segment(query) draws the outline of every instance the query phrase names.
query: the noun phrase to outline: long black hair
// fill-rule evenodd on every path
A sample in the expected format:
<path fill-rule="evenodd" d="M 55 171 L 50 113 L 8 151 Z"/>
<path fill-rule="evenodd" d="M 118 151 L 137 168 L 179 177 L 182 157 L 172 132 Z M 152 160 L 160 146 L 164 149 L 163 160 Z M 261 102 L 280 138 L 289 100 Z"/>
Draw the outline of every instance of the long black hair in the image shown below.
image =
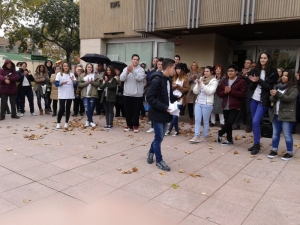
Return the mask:
<path fill-rule="evenodd" d="M 298 88 L 297 82 L 296 78 L 294 74 L 294 71 L 290 69 L 285 69 L 283 72 L 282 77 L 283 75 L 283 74 L 287 72 L 288 74 L 287 90 L 291 89 L 294 85 L 295 86 Z"/>
<path fill-rule="evenodd" d="M 256 76 L 260 76 L 261 70 L 263 70 L 262 67 L 260 60 L 261 56 L 264 54 L 266 55 L 268 59 L 264 70 L 265 70 L 266 76 L 266 78 L 270 76 L 272 71 L 275 69 L 273 65 L 272 58 L 271 60 L 271 56 L 270 54 L 266 52 L 262 52 L 259 56 L 256 64 L 255 73 Z"/>

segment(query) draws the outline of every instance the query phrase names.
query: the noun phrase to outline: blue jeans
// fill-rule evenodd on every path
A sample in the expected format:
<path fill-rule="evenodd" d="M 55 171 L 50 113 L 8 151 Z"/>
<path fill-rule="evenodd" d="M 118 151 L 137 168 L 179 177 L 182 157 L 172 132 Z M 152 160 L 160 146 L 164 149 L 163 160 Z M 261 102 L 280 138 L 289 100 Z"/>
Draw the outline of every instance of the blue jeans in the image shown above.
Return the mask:
<path fill-rule="evenodd" d="M 277 151 L 280 140 L 280 134 L 282 130 L 285 139 L 287 151 L 287 153 L 293 154 L 293 139 L 291 131 L 292 133 L 293 122 L 283 121 L 278 121 L 278 115 L 274 115 L 274 117 L 272 123 L 273 130 L 272 143 L 272 150 L 273 150 Z"/>
<path fill-rule="evenodd" d="M 154 134 L 154 139 L 151 145 L 149 152 L 155 154 L 156 162 L 158 163 L 162 160 L 161 149 L 161 142 L 162 142 L 166 131 L 167 125 L 167 123 L 163 123 L 153 122 Z"/>
<path fill-rule="evenodd" d="M 49 99 L 46 97 L 42 98 L 44 99 L 45 107 L 45 109 L 49 109 Z M 43 97 L 37 97 L 37 103 L 40 110 L 42 110 L 43 109 L 41 103 L 41 98 Z"/>
<path fill-rule="evenodd" d="M 203 136 L 205 139 L 208 135 L 209 129 L 209 120 L 211 113 L 213 109 L 213 105 L 207 105 L 196 103 L 195 108 L 195 137 L 200 137 L 201 125 L 201 121 L 203 116 L 203 125 L 204 127 Z"/>
<path fill-rule="evenodd" d="M 268 108 L 266 106 L 262 106 L 259 101 L 258 101 L 251 99 L 250 102 L 250 107 L 252 119 L 252 125 L 254 140 L 254 144 L 260 144 L 260 137 L 261 133 L 260 126 L 261 120 L 264 115 L 267 111 Z"/>
<path fill-rule="evenodd" d="M 171 120 L 170 126 L 168 130 L 171 131 L 172 131 L 172 130 L 175 125 L 175 131 L 178 132 L 179 132 L 178 121 L 178 116 L 173 115 L 172 122 Z M 180 110 L 182 109 L 182 105 L 177 105 L 178 109 Z"/>
<path fill-rule="evenodd" d="M 20 106 L 20 112 L 23 113 L 24 113 L 25 101 L 25 97 L 26 95 L 29 103 L 30 110 L 30 113 L 33 113 L 34 111 L 34 107 L 33 92 L 31 88 L 31 87 L 29 88 L 23 88 L 19 89 Z"/>
<path fill-rule="evenodd" d="M 86 113 L 88 120 L 88 122 L 93 122 L 93 111 L 95 104 L 95 98 L 83 98 L 83 102 Z"/>

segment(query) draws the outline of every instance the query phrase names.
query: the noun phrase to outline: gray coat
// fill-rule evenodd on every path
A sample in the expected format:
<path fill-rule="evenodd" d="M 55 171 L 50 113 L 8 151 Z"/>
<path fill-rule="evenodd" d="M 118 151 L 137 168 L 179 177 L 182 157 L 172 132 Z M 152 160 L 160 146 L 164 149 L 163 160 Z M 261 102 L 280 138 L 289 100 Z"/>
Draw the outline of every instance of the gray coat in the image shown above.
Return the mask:
<path fill-rule="evenodd" d="M 217 114 L 223 114 L 222 104 L 223 98 L 221 98 L 217 95 L 217 91 L 214 95 L 214 100 L 212 113 Z M 225 77 L 224 75 L 219 81 L 218 79 L 218 86 L 220 85 Z"/>
<path fill-rule="evenodd" d="M 271 113 L 270 116 L 270 120 L 273 121 L 274 115 L 276 112 L 276 104 L 279 99 L 281 101 L 280 102 L 278 114 L 278 121 L 282 121 L 295 122 L 296 120 L 296 111 L 297 97 L 299 92 L 297 86 L 294 86 L 288 90 L 284 93 L 283 94 L 277 91 L 277 92 L 274 96 L 270 96 L 270 100 L 273 104 L 273 108 Z"/>

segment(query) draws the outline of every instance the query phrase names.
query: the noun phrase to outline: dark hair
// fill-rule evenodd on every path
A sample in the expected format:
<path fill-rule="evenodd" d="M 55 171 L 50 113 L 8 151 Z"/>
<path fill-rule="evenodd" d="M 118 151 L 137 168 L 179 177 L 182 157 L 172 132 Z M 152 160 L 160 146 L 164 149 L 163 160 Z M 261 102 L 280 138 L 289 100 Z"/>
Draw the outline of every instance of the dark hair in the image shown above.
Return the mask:
<path fill-rule="evenodd" d="M 166 71 L 167 67 L 172 66 L 176 63 L 175 62 L 173 59 L 168 58 L 164 58 L 164 60 L 162 62 L 162 67 L 164 71 L 165 69 Z"/>
<path fill-rule="evenodd" d="M 210 66 L 206 66 L 205 69 L 209 69 L 211 73 L 213 72 L 213 68 Z"/>
<path fill-rule="evenodd" d="M 175 57 L 179 58 L 179 61 L 181 59 L 179 55 L 175 55 L 174 58 L 177 58 Z"/>
<path fill-rule="evenodd" d="M 225 74 L 224 73 L 224 69 L 222 65 L 221 64 L 217 64 L 219 65 L 214 66 L 214 72 L 216 75 L 216 69 L 219 68 L 221 69 L 221 75 Z"/>
<path fill-rule="evenodd" d="M 110 66 L 107 66 L 104 72 L 104 73 L 103 77 L 107 76 L 108 77 L 108 81 L 109 80 L 114 77 L 115 77 L 116 74 L 115 69 L 112 65 L 108 65 Z M 111 72 L 111 75 L 108 75 L 107 73 L 107 69 L 109 68 Z"/>
<path fill-rule="evenodd" d="M 87 63 L 85 67 L 85 69 L 84 71 L 82 67 L 81 67 L 84 73 L 85 71 L 87 73 L 87 66 L 90 65 L 92 66 L 92 73 L 94 68 L 94 67 L 92 63 Z M 88 74 L 86 74 L 86 75 L 87 75 Z"/>
<path fill-rule="evenodd" d="M 295 78 L 294 71 L 291 69 L 286 69 L 283 71 L 283 75 L 286 71 L 288 74 L 288 76 L 287 89 L 288 90 L 294 86 L 298 86 L 297 83 L 296 76 Z"/>
<path fill-rule="evenodd" d="M 158 61 L 163 62 L 164 58 L 160 57 L 159 59 L 158 57 Z"/>
<path fill-rule="evenodd" d="M 25 62 L 20 62 L 21 67 L 23 64 L 26 64 L 27 67 L 27 63 Z"/>
<path fill-rule="evenodd" d="M 228 69 L 231 68 L 235 70 L 236 71 L 238 71 L 238 66 L 234 64 L 232 64 L 228 66 Z"/>
<path fill-rule="evenodd" d="M 17 62 L 16 67 L 17 65 L 17 67 L 22 65 L 22 62 Z"/>
<path fill-rule="evenodd" d="M 249 58 L 247 58 L 246 57 L 245 62 L 248 61 L 250 61 L 252 65 L 253 61 L 253 60 Z"/>
<path fill-rule="evenodd" d="M 146 64 L 145 63 L 141 63 L 140 66 L 145 65 L 146 67 Z"/>
<path fill-rule="evenodd" d="M 264 54 L 268 57 L 266 58 L 268 58 L 265 69 L 266 77 L 266 78 L 270 76 L 272 68 L 273 70 L 274 68 L 272 64 L 272 60 L 270 54 L 265 52 L 262 52 L 259 56 L 257 61 L 256 66 L 255 72 L 257 72 L 256 76 L 260 76 L 261 70 L 262 70 L 262 66 L 260 62 L 260 59 L 263 53 Z M 276 72 L 277 74 L 277 71 Z"/>
<path fill-rule="evenodd" d="M 56 71 L 57 68 L 59 68 L 61 69 L 61 66 L 57 65 L 54 67 Z"/>
<path fill-rule="evenodd" d="M 131 58 L 132 60 L 134 57 L 138 57 L 139 60 L 140 58 L 138 54 L 133 54 Z"/>

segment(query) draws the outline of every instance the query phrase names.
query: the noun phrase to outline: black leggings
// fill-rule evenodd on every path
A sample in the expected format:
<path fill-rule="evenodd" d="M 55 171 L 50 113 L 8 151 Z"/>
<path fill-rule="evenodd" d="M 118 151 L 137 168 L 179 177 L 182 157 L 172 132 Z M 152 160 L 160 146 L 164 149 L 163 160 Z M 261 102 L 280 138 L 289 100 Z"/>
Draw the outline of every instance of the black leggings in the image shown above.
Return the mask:
<path fill-rule="evenodd" d="M 188 108 L 189 118 L 192 119 L 194 118 L 194 103 L 188 103 Z"/>
<path fill-rule="evenodd" d="M 219 132 L 219 135 L 222 136 L 226 133 L 227 135 L 227 141 L 232 142 L 233 142 L 232 133 L 232 127 L 239 113 L 239 110 L 223 110 L 224 120 L 225 118 L 225 123 L 222 128 Z"/>
<path fill-rule="evenodd" d="M 60 123 L 61 121 L 61 119 L 65 111 L 66 111 L 65 120 L 66 123 L 68 123 L 70 115 L 70 110 L 72 102 L 72 99 L 59 99 L 59 109 L 57 118 L 57 122 Z"/>

